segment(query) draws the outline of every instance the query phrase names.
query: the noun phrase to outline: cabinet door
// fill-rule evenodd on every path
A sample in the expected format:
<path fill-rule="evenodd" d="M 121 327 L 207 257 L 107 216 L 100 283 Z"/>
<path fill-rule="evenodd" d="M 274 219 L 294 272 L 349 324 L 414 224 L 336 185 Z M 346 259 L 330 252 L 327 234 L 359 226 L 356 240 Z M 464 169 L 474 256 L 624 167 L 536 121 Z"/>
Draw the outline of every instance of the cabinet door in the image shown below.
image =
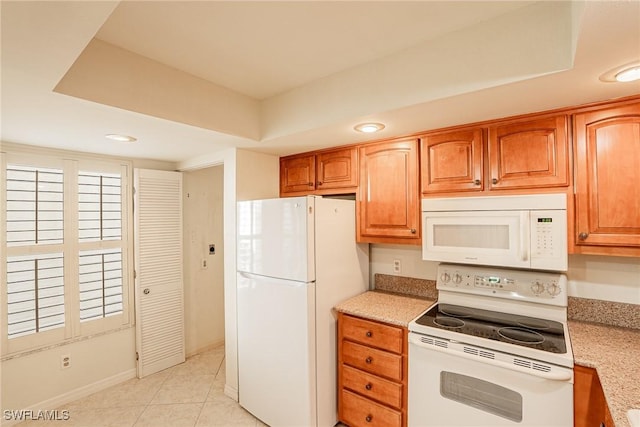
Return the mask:
<path fill-rule="evenodd" d="M 354 188 L 354 193 L 358 183 L 357 166 L 357 148 L 350 148 L 317 153 L 317 190 L 339 189 L 346 188 Z"/>
<path fill-rule="evenodd" d="M 298 193 L 303 192 L 307 194 L 315 190 L 316 184 L 315 155 L 306 155 L 302 156 L 280 158 L 280 195 L 288 193 Z"/>
<path fill-rule="evenodd" d="M 357 215 L 358 241 L 373 243 L 399 243 L 420 244 L 420 214 L 418 180 L 418 139 L 411 139 L 364 145 L 359 149 L 360 167 L 360 184 L 358 196 L 358 211 Z"/>
<path fill-rule="evenodd" d="M 607 420 L 608 409 L 603 390 L 595 369 L 576 365 L 574 368 L 574 426 L 593 426 L 597 427 L 604 426 L 613 426 L 609 416 L 609 420 Z"/>
<path fill-rule="evenodd" d="M 640 247 L 640 104 L 579 114 L 575 115 L 576 189 L 576 216 L 575 239 L 576 245 L 617 246 Z"/>
<path fill-rule="evenodd" d="M 483 176 L 483 129 L 475 129 L 463 130 L 427 135 L 421 138 L 421 190 L 423 194 L 464 191 L 480 191 L 484 189 Z"/>
<path fill-rule="evenodd" d="M 568 121 L 565 115 L 555 117 L 493 126 L 489 128 L 489 142 L 488 146 L 490 175 L 489 184 L 489 189 L 511 189 L 549 187 L 568 186 L 570 177 L 569 158 Z"/>

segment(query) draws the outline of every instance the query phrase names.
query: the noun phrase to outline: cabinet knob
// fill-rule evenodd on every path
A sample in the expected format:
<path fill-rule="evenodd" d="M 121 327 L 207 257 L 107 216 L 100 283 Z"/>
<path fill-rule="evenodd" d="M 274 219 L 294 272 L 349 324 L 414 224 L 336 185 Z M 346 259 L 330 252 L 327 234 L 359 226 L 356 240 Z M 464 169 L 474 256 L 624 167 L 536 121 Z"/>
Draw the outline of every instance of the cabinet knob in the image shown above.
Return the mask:
<path fill-rule="evenodd" d="M 479 186 L 481 183 L 482 182 L 478 179 L 477 179 L 473 181 L 474 185 Z"/>
<path fill-rule="evenodd" d="M 149 288 L 145 288 L 147 289 L 144 289 L 143 293 L 146 295 L 148 295 L 150 293 L 150 289 Z"/>
<path fill-rule="evenodd" d="M 367 337 L 372 337 L 372 335 L 373 335 L 371 331 L 367 331 L 366 334 Z"/>
<path fill-rule="evenodd" d="M 413 228 L 409 231 L 413 234 L 416 234 L 417 230 L 414 228 Z"/>
<path fill-rule="evenodd" d="M 371 357 L 367 357 L 365 360 L 365 361 L 367 364 L 371 364 L 372 363 L 372 359 Z"/>
<path fill-rule="evenodd" d="M 582 241 L 586 240 L 589 234 L 585 232 L 580 232 L 578 236 L 579 240 L 583 240 Z"/>
<path fill-rule="evenodd" d="M 318 182 L 318 185 L 322 185 L 323 183 L 322 182 Z"/>
<path fill-rule="evenodd" d="M 498 183 L 498 179 L 497 178 L 493 178 L 492 180 L 492 184 L 496 184 Z"/>
<path fill-rule="evenodd" d="M 365 386 L 366 391 L 367 390 L 371 390 L 372 389 L 372 385 L 371 383 L 367 383 Z"/>
<path fill-rule="evenodd" d="M 313 187 L 315 185 L 311 182 L 309 182 L 308 185 L 309 187 Z"/>
<path fill-rule="evenodd" d="M 366 422 L 370 423 L 372 421 L 373 417 L 372 415 L 367 415 L 365 419 Z"/>

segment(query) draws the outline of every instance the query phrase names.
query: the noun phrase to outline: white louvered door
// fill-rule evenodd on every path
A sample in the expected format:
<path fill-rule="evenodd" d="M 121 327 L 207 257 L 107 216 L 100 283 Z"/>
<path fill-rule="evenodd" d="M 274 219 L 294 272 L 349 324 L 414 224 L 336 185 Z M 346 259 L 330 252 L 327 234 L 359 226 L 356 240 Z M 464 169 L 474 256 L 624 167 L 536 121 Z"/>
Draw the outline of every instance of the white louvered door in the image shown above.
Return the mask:
<path fill-rule="evenodd" d="M 182 173 L 141 169 L 134 169 L 135 204 L 134 210 L 135 224 L 135 255 L 136 275 L 135 286 L 137 347 L 138 357 L 138 377 L 143 377 L 183 362 L 185 358 L 183 278 L 182 203 Z"/>

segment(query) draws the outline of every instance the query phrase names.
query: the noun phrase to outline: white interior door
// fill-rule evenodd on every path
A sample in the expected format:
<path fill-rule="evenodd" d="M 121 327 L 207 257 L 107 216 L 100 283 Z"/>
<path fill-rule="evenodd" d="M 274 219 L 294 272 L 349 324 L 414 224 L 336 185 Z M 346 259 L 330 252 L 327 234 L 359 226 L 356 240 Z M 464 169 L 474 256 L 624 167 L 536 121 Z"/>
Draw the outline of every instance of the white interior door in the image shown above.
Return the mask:
<path fill-rule="evenodd" d="M 136 345 L 138 356 L 137 372 L 140 378 L 185 361 L 183 270 L 182 205 L 182 174 L 178 172 L 138 169 L 134 169 L 135 258 L 136 282 L 135 291 L 136 315 Z"/>

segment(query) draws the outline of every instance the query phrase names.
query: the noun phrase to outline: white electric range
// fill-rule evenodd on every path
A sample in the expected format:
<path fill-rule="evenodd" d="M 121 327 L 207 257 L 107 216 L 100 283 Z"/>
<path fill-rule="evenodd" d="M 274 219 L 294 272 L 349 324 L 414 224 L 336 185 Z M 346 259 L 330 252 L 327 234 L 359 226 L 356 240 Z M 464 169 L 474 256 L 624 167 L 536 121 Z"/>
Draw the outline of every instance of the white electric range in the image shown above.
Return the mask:
<path fill-rule="evenodd" d="M 440 426 L 556 426 L 573 427 L 573 356 L 567 326 L 567 280 L 564 274 L 465 265 L 441 264 L 438 268 L 437 286 L 438 301 L 409 324 L 408 425 L 417 427 Z"/>

